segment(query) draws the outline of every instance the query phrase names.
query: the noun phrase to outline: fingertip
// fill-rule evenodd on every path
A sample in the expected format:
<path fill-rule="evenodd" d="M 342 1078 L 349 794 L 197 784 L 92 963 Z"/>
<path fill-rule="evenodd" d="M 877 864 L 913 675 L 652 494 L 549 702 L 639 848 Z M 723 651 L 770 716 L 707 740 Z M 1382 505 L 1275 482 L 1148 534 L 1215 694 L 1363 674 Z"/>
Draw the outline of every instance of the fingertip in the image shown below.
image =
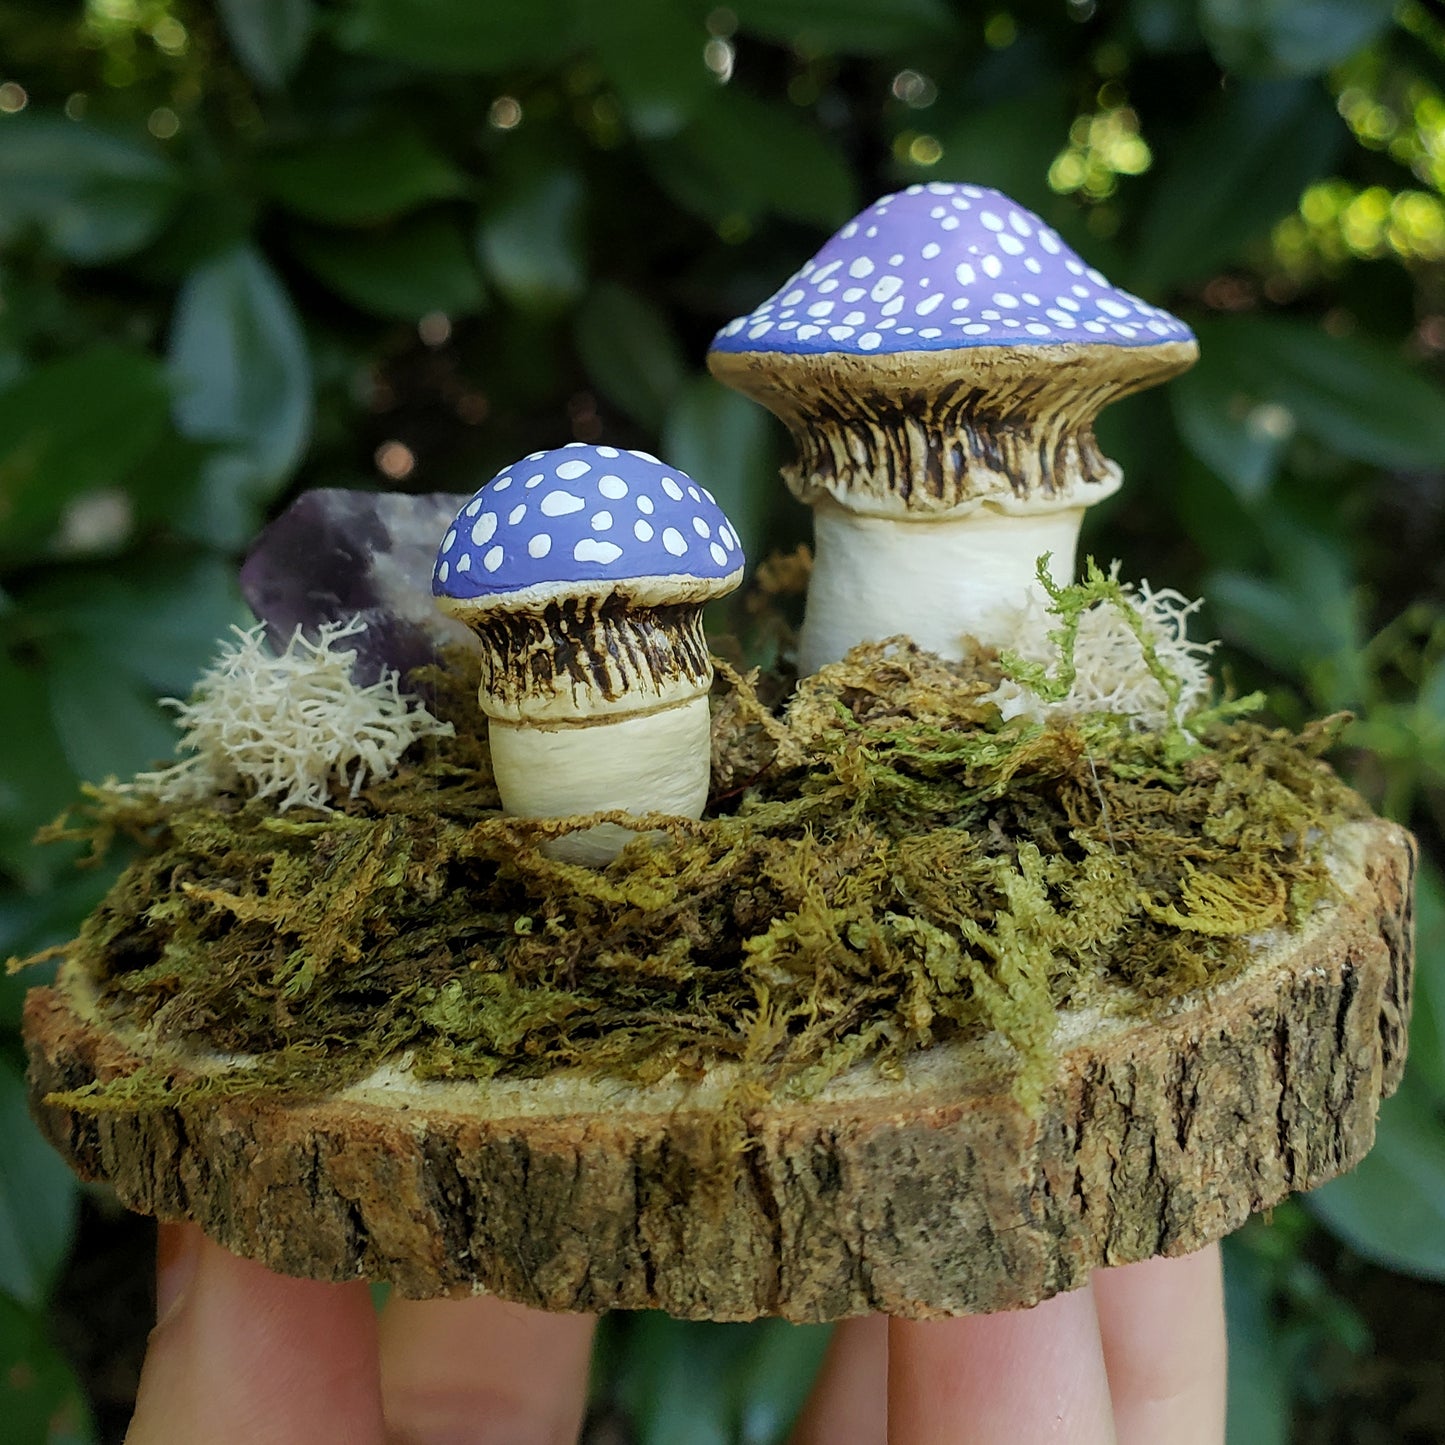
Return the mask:
<path fill-rule="evenodd" d="M 164 1226 L 158 1241 L 158 1324 L 151 1335 L 127 1445 L 228 1445 L 265 1439 L 269 1445 L 300 1445 L 322 1439 L 346 1439 L 349 1445 L 382 1445 L 382 1431 L 375 1319 L 364 1283 L 335 1285 L 280 1276 L 253 1261 L 238 1258 L 205 1237 L 194 1225 Z"/>

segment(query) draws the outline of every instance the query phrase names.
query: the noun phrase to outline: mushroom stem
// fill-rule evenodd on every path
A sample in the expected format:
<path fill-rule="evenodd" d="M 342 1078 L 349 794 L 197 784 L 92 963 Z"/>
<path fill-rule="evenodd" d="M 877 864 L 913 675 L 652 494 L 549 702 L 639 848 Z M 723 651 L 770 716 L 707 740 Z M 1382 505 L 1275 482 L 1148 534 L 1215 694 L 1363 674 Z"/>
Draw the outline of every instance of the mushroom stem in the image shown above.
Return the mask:
<path fill-rule="evenodd" d="M 710 778 L 710 712 L 706 692 L 684 702 L 649 712 L 607 716 L 565 725 L 514 724 L 491 717 L 489 731 L 494 774 L 505 811 L 519 817 L 550 818 L 609 810 L 665 813 L 700 818 L 707 800 Z M 606 823 L 550 840 L 542 850 L 560 861 L 605 866 L 636 833 L 622 826 Z"/>
<path fill-rule="evenodd" d="M 1046 511 L 1009 512 L 986 506 L 960 516 L 902 519 L 860 514 L 824 496 L 815 505 L 815 560 L 799 647 L 799 673 L 805 676 L 838 659 L 859 642 L 878 638 L 881 619 L 890 632 L 906 633 L 919 645 L 949 658 L 961 658 L 965 636 L 996 643 L 1008 615 L 1040 591 L 1036 577 L 1037 558 L 1048 552 L 1050 573 L 1061 584 L 1070 581 L 1084 508 L 1080 504 Z"/>

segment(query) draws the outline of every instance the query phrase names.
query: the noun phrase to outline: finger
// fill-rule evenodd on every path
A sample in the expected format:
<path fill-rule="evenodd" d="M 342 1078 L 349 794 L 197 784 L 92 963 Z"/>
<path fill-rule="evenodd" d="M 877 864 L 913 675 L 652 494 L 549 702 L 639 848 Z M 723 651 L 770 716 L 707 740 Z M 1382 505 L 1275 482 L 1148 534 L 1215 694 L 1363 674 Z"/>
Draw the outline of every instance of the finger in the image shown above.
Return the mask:
<path fill-rule="evenodd" d="M 158 1323 L 151 1335 L 126 1445 L 312 1445 L 321 1440 L 344 1440 L 353 1445 L 383 1445 L 374 1311 L 365 1284 L 334 1285 L 282 1277 L 251 1261 L 239 1259 L 206 1239 L 195 1225 L 162 1225 L 158 1253 Z"/>
<path fill-rule="evenodd" d="M 558 1445 L 576 1440 L 585 1407 L 590 1349 L 596 1320 L 591 1316 L 546 1313 L 488 1297 L 417 1302 L 393 1297 L 381 1314 L 382 1388 L 386 1418 L 395 1445 Z"/>
<path fill-rule="evenodd" d="M 835 1328 L 818 1375 L 791 1437 L 791 1445 L 885 1445 L 887 1437 L 888 1319 L 883 1315 L 844 1320 Z"/>
<path fill-rule="evenodd" d="M 888 1445 L 1017 1445 L 1026 1442 L 1067 1441 L 1072 1445 L 1111 1445 L 1115 1437 L 1099 1330 L 1091 1291 L 1087 1286 L 1025 1310 L 928 1322 L 892 1320 L 888 1340 Z"/>
<path fill-rule="evenodd" d="M 1160 1258 L 1097 1272 L 1093 1282 L 1120 1445 L 1140 1445 L 1168 1439 L 1174 1445 L 1221 1445 L 1225 1437 L 1227 1354 L 1219 1247 L 1213 1246 L 1179 1259 Z"/>

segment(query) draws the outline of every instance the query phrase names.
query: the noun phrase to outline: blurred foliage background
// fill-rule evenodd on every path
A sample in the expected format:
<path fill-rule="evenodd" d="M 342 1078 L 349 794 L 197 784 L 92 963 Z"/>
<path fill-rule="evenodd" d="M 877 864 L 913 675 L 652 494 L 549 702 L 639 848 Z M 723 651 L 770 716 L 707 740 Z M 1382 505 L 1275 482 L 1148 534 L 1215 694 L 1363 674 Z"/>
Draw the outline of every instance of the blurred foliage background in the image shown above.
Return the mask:
<path fill-rule="evenodd" d="M 1237 686 L 1264 686 L 1284 722 L 1347 707 L 1358 716 L 1338 763 L 1380 808 L 1416 828 L 1424 845 L 1418 994 L 1407 1086 L 1383 1111 L 1377 1148 L 1359 1172 L 1252 1224 L 1228 1243 L 1233 1441 L 1445 1441 L 1445 903 L 1440 870 L 1445 797 L 1445 4 L 1413 0 L 1065 0 L 950 6 L 943 0 L 215 0 L 4 0 L 0 34 L 0 958 L 65 939 L 108 881 L 29 839 L 88 779 L 127 774 L 172 750 L 159 695 L 184 693 L 240 608 L 235 565 L 250 536 L 299 489 L 316 485 L 469 491 L 519 453 L 576 439 L 653 447 L 717 491 L 756 558 L 806 536 L 806 518 L 775 479 L 784 439 L 768 416 L 705 379 L 700 362 L 714 328 L 764 297 L 858 207 L 886 189 L 930 177 L 993 183 L 1041 213 L 1110 278 L 1174 309 L 1198 329 L 1204 358 L 1182 381 L 1114 408 L 1100 427 L 1129 484 L 1091 517 L 1088 547 L 1137 575 L 1203 594 Z M 118 1440 L 149 1318 L 149 1227 L 75 1184 L 30 1130 L 23 1105 L 17 1011 L 27 980 L 0 979 L 0 1418 L 12 1443 Z M 827 1331 L 690 1325 L 645 1316 L 608 1325 L 597 1371 L 597 1438 L 667 1445 L 779 1440 Z"/>

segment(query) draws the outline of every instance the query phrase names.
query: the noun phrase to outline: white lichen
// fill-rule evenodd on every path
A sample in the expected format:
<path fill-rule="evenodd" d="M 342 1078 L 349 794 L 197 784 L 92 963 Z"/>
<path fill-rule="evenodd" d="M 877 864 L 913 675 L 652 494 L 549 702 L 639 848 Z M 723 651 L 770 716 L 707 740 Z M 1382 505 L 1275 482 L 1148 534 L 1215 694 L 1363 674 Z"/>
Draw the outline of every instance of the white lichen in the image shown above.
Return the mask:
<path fill-rule="evenodd" d="M 1209 700 L 1213 684 L 1208 662 L 1218 643 L 1191 641 L 1187 634 L 1188 619 L 1202 607 L 1202 599 L 1191 600 L 1172 589 L 1153 589 L 1148 582 L 1120 583 L 1118 562 L 1104 575 L 1091 562 L 1089 582 L 1097 597 L 1072 615 L 1078 619 L 1069 658 L 1064 625 L 1072 619 L 1062 614 L 1056 597 L 1049 605 L 1034 599 L 1015 613 L 999 650 L 1033 667 L 1017 668 L 990 696 L 1006 718 L 1021 716 L 1037 721 L 1107 712 L 1127 717 L 1138 730 L 1162 731 L 1180 726 Z M 1171 679 L 1167 690 L 1160 673 Z"/>
<path fill-rule="evenodd" d="M 163 769 L 138 775 L 128 788 L 168 804 L 198 803 L 230 791 L 274 800 L 281 811 L 300 805 L 329 811 L 338 792 L 354 797 L 366 782 L 392 774 L 405 751 L 421 737 L 448 735 L 453 731 L 414 700 L 402 697 L 394 671 L 368 686 L 357 685 L 351 673 L 357 654 L 336 644 L 365 630 L 360 617 L 321 626 L 314 641 L 297 630 L 279 655 L 267 647 L 264 627 L 233 628 L 236 640 L 226 643 L 187 701 L 166 698 L 163 704 L 174 709 L 183 734 L 176 748 L 181 760 Z"/>

